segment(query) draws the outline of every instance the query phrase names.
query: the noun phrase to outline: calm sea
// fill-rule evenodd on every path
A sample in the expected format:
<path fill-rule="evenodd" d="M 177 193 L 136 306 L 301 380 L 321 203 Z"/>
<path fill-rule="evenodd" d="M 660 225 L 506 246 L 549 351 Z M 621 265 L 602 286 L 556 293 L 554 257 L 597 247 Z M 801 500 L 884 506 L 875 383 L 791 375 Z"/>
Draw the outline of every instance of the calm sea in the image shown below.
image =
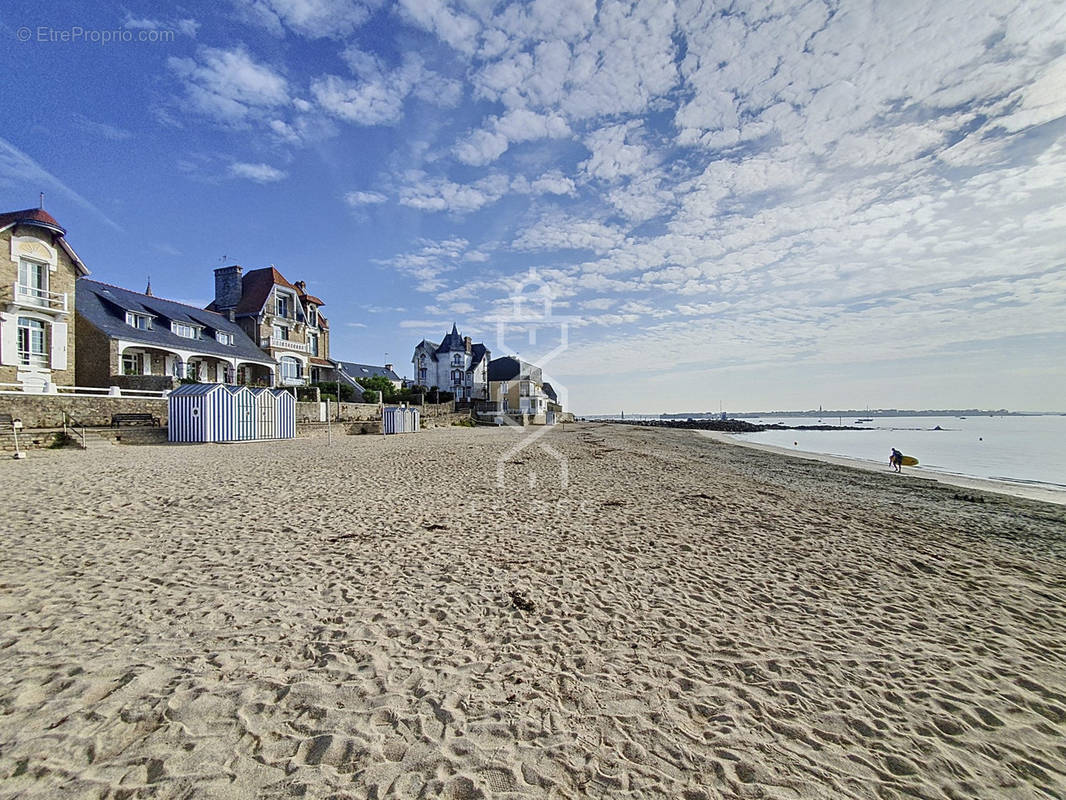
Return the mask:
<path fill-rule="evenodd" d="M 1043 487 L 1049 489 L 1066 491 L 1066 415 L 1044 415 L 1040 416 L 908 417 L 875 418 L 858 426 L 865 430 L 813 431 L 767 431 L 760 433 L 738 434 L 738 438 L 807 452 L 848 457 L 886 464 L 892 447 L 919 459 L 920 469 Z M 818 424 L 819 419 L 809 417 L 797 418 L 768 416 L 743 418 L 754 423 L 797 425 Z M 837 425 L 840 419 L 834 417 L 821 419 L 823 424 Z M 856 425 L 855 416 L 842 419 L 843 425 Z"/>

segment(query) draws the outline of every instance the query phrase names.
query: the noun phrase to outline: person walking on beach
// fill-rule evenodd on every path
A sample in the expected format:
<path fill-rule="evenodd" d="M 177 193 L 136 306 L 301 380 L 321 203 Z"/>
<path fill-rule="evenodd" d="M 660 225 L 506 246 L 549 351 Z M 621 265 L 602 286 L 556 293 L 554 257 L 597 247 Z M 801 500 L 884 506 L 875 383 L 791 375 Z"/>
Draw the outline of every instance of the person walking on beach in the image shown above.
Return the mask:
<path fill-rule="evenodd" d="M 890 456 L 890 464 L 895 472 L 902 472 L 902 466 L 903 454 L 895 448 L 892 448 Z"/>

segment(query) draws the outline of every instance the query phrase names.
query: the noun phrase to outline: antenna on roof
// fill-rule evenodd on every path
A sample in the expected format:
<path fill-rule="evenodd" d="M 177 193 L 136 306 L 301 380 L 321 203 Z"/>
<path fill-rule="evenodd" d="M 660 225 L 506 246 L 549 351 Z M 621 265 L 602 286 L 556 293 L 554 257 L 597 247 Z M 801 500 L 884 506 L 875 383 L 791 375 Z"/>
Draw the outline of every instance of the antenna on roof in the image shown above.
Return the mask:
<path fill-rule="evenodd" d="M 147 280 L 147 285 L 144 294 L 148 296 L 153 296 L 151 286 L 150 275 L 148 275 Z"/>
<path fill-rule="evenodd" d="M 39 197 L 39 206 L 40 210 L 44 210 L 44 199 L 45 195 L 44 192 L 40 192 Z"/>
<path fill-rule="evenodd" d="M 221 264 L 225 264 L 225 263 L 228 259 L 228 255 L 224 254 L 225 255 L 221 256 L 219 260 Z"/>

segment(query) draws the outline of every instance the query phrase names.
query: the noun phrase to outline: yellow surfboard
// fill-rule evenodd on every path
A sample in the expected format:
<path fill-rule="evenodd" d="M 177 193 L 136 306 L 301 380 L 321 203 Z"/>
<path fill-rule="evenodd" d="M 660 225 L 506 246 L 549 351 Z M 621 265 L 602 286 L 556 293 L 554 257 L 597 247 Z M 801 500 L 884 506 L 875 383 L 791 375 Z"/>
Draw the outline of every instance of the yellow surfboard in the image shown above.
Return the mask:
<path fill-rule="evenodd" d="M 903 456 L 902 461 L 903 466 L 916 466 L 920 463 L 917 458 L 910 456 Z"/>

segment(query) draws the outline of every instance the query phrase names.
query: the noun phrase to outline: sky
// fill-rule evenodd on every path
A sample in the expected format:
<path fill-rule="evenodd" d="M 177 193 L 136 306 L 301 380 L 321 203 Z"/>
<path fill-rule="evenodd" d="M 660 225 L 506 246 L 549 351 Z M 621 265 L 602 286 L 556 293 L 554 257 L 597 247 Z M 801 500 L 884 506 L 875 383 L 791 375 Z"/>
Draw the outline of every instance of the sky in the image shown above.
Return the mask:
<path fill-rule="evenodd" d="M 39 193 L 96 279 L 159 296 L 205 306 L 213 297 L 213 268 L 235 263 L 251 269 L 272 265 L 325 301 L 334 358 L 395 366 L 410 377 L 412 349 L 423 337 L 439 341 L 454 324 L 494 353 L 537 361 L 577 414 L 881 407 L 1066 410 L 1066 6 L 1060 1 L 796 2 L 384 0 L 220 0 L 207 4 L 16 2 L 0 11 L 0 66 L 7 123 L 0 131 L 0 211 L 37 206 Z"/>

